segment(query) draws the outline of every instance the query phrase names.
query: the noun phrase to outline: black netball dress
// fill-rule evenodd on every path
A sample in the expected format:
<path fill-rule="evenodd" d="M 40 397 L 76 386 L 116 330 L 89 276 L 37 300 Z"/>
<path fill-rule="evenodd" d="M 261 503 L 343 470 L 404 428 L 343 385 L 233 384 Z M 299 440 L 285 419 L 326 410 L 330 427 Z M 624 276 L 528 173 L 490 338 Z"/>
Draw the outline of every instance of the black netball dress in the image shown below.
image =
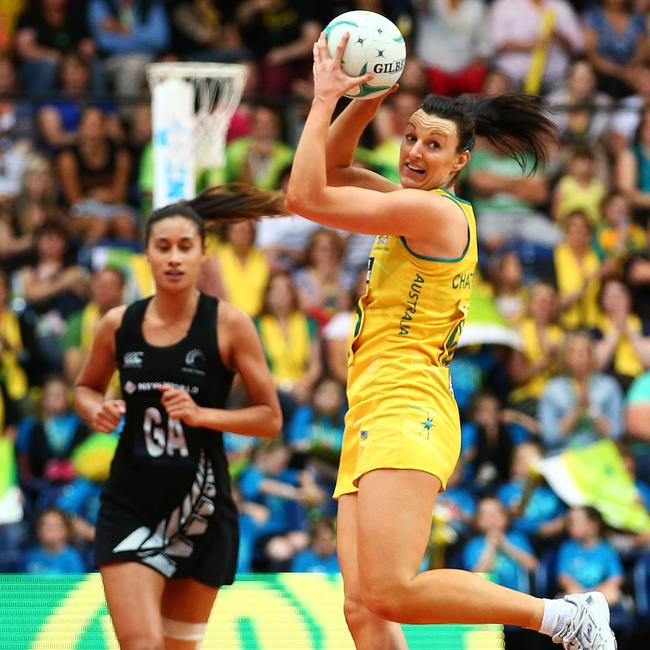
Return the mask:
<path fill-rule="evenodd" d="M 149 298 L 128 306 L 116 335 L 116 357 L 126 409 L 124 427 L 102 496 L 96 531 L 95 558 L 98 565 L 113 561 L 136 561 L 152 568 L 168 578 L 192 578 L 214 587 L 233 582 L 238 548 L 238 515 L 231 495 L 230 482 L 221 432 L 187 425 L 168 416 L 161 402 L 161 386 L 168 385 L 188 391 L 199 407 L 224 408 L 234 375 L 223 364 L 217 346 L 217 300 L 202 294 L 186 338 L 170 346 L 151 346 L 144 340 L 142 325 Z"/>

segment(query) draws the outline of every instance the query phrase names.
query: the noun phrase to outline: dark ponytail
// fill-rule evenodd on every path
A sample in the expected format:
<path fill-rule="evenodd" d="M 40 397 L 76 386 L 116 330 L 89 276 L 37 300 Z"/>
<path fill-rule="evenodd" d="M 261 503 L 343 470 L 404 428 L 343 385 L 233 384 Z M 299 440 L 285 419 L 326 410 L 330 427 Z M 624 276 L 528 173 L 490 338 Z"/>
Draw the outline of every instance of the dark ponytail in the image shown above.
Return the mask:
<path fill-rule="evenodd" d="M 547 161 L 547 153 L 546 146 L 549 140 L 555 140 L 555 128 L 534 96 L 507 94 L 484 97 L 464 94 L 456 98 L 433 95 L 426 95 L 421 109 L 429 114 L 452 120 L 456 123 L 459 137 L 459 151 L 469 150 L 473 148 L 476 136 L 483 136 L 502 153 L 514 159 L 522 169 L 532 174 L 539 166 Z M 532 168 L 527 169 L 527 156 L 532 156 L 533 161 Z"/>
<path fill-rule="evenodd" d="M 205 190 L 194 198 L 168 205 L 152 212 L 145 225 L 145 242 L 148 242 L 152 226 L 162 219 L 180 215 L 194 222 L 197 226 L 202 240 L 204 238 L 206 229 L 212 229 L 224 223 L 267 217 L 281 216 L 289 214 L 286 208 L 283 192 L 265 191 L 239 184 L 233 184 L 225 186 L 215 186 Z"/>

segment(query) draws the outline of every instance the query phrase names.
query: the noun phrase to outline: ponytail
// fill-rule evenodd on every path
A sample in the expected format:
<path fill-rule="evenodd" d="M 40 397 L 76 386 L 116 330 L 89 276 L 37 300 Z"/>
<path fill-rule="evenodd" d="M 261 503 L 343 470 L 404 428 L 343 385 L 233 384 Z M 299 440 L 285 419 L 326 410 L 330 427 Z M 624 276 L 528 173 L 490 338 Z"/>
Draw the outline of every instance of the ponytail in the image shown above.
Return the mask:
<path fill-rule="evenodd" d="M 205 222 L 208 227 L 231 221 L 238 221 L 268 217 L 281 216 L 289 214 L 285 205 L 284 193 L 279 192 L 265 191 L 240 184 L 232 184 L 227 186 L 215 186 L 207 189 L 193 199 L 187 201 L 187 205 L 194 209 Z"/>
<path fill-rule="evenodd" d="M 426 113 L 455 121 L 459 137 L 459 151 L 472 150 L 476 136 L 485 137 L 494 147 L 507 156 L 515 160 L 523 170 L 532 173 L 547 161 L 547 143 L 555 139 L 555 127 L 538 102 L 537 98 L 525 95 L 507 94 L 485 97 L 465 94 L 455 98 L 433 95 L 425 97 L 422 108 Z M 527 169 L 528 156 L 532 157 L 532 167 Z"/>
<path fill-rule="evenodd" d="M 179 216 L 189 219 L 197 225 L 201 239 L 204 240 L 206 228 L 211 230 L 224 223 L 268 217 L 288 215 L 283 193 L 261 190 L 241 184 L 232 184 L 224 186 L 215 186 L 205 190 L 194 198 L 168 205 L 151 213 L 145 225 L 145 243 L 149 238 L 151 229 L 154 224 L 165 218 Z"/>

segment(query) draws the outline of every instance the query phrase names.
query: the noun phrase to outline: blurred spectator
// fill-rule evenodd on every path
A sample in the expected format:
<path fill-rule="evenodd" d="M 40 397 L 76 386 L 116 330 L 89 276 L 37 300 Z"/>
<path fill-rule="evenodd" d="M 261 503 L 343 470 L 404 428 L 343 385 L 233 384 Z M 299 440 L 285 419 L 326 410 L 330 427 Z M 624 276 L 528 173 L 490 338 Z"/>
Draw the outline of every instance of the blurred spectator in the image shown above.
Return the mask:
<path fill-rule="evenodd" d="M 28 0 L 13 0 L 3 3 L 0 7 L 0 55 L 5 56 L 11 54 L 15 46 L 15 33 L 18 19 L 22 13 Z"/>
<path fill-rule="evenodd" d="M 35 235 L 41 225 L 48 219 L 64 219 L 56 202 L 56 194 L 57 188 L 52 165 L 49 159 L 38 154 L 31 154 L 27 160 L 22 176 L 20 191 L 13 204 L 8 204 L 0 213 L 0 259 L 7 269 L 14 270 L 31 262 L 35 253 Z"/>
<path fill-rule="evenodd" d="M 253 561 L 256 547 L 259 537 L 263 534 L 265 525 L 268 521 L 270 513 L 269 509 L 264 505 L 243 499 L 237 483 L 232 485 L 233 495 L 239 514 L 239 525 L 240 533 L 237 564 L 237 573 L 250 573 L 253 569 Z"/>
<path fill-rule="evenodd" d="M 239 2 L 236 11 L 236 19 L 242 31 L 245 42 L 249 45 L 260 64 L 259 91 L 263 96 L 275 98 L 286 96 L 291 89 L 292 82 L 297 78 L 306 78 L 310 73 L 312 65 L 312 51 L 314 42 L 318 39 L 321 28 L 314 5 L 306 0 L 244 0 Z"/>
<path fill-rule="evenodd" d="M 468 179 L 469 188 L 473 194 L 473 205 L 477 215 L 478 234 L 480 243 L 490 251 L 496 250 L 507 244 L 523 241 L 551 247 L 559 241 L 560 234 L 556 226 L 543 214 L 538 211 L 539 206 L 545 203 L 549 197 L 548 180 L 540 170 L 533 176 L 522 170 L 517 162 L 486 142 L 482 142 L 473 153 L 470 163 Z"/>
<path fill-rule="evenodd" d="M 21 484 L 32 499 L 37 509 L 52 505 L 62 488 L 76 477 L 71 458 L 74 448 L 88 437 L 89 431 L 86 425 L 72 409 L 67 391 L 68 387 L 61 377 L 51 377 L 44 383 L 39 415 L 23 419 L 20 423 L 16 445 L 19 473 Z"/>
<path fill-rule="evenodd" d="M 170 38 L 170 28 L 166 11 L 162 0 L 88 0 L 88 23 L 101 55 L 105 57 L 104 68 L 111 81 L 118 96 L 125 97 L 136 95 L 142 91 L 145 83 L 145 68 L 156 56 L 168 46 Z"/>
<path fill-rule="evenodd" d="M 610 260 L 601 264 L 596 253 L 591 246 L 591 228 L 587 217 L 583 212 L 575 211 L 566 216 L 564 227 L 566 233 L 564 242 L 557 245 L 554 251 L 554 263 L 556 280 L 560 299 L 560 321 L 563 326 L 570 329 L 593 326 L 597 319 L 598 309 L 597 297 L 601 278 L 613 268 Z"/>
<path fill-rule="evenodd" d="M 622 149 L 617 156 L 615 168 L 615 183 L 618 189 L 627 194 L 630 198 L 637 214 L 642 215 L 647 219 L 650 215 L 650 110 L 645 110 L 643 114 L 634 140 L 629 147 Z"/>
<path fill-rule="evenodd" d="M 356 308 L 359 300 L 366 290 L 367 280 L 367 272 L 364 268 L 358 275 L 356 285 L 350 293 L 350 302 L 347 308 L 338 312 L 330 319 L 321 332 L 324 348 L 324 356 L 327 370 L 332 377 L 345 385 L 347 384 L 348 355 L 355 317 Z"/>
<path fill-rule="evenodd" d="M 556 323 L 558 301 L 557 292 L 551 284 L 537 281 L 529 290 L 529 297 L 526 315 L 518 327 L 522 346 L 521 350 L 513 350 L 508 363 L 508 375 L 514 388 L 509 397 L 509 401 L 515 408 L 535 417 L 537 414 L 538 402 L 547 382 L 555 372 L 559 347 L 564 337 L 563 331 Z"/>
<path fill-rule="evenodd" d="M 297 215 L 282 217 L 276 217 L 272 219 L 262 219 L 257 223 L 256 238 L 256 245 L 265 252 L 271 271 L 291 271 L 298 265 L 304 262 L 307 245 L 312 235 L 321 228 L 320 224 Z"/>
<path fill-rule="evenodd" d="M 570 446 L 583 446 L 603 438 L 619 439 L 623 432 L 623 394 L 615 378 L 595 372 L 595 354 L 591 337 L 583 332 L 573 332 L 566 335 L 560 358 L 561 374 L 548 382 L 539 402 L 539 417 L 541 424 L 541 437 L 546 451 L 555 452 Z"/>
<path fill-rule="evenodd" d="M 501 405 L 496 395 L 487 391 L 482 391 L 474 395 L 468 420 L 463 428 L 464 446 L 466 450 L 463 454 L 464 461 L 472 464 L 473 468 L 474 483 L 483 490 L 508 480 L 511 458 L 515 442 L 511 434 L 502 419 Z"/>
<path fill-rule="evenodd" d="M 88 273 L 83 267 L 69 264 L 67 255 L 68 243 L 68 232 L 59 222 L 48 220 L 39 227 L 35 236 L 37 256 L 34 263 L 20 270 L 17 283 L 31 313 L 35 315 L 35 326 L 39 358 L 49 371 L 62 372 L 63 356 L 61 345 L 61 340 L 65 327 L 65 319 L 78 310 L 86 303 Z"/>
<path fill-rule="evenodd" d="M 638 463 L 637 468 L 638 476 L 646 482 L 650 482 L 650 371 L 647 371 L 634 380 L 626 396 L 625 411 L 625 425 L 627 434 L 640 446 L 639 450 L 635 449 Z"/>
<path fill-rule="evenodd" d="M 175 29 L 176 47 L 179 52 L 191 61 L 236 62 L 251 56 L 243 41 L 235 20 L 235 11 L 236 3 L 232 0 L 190 0 L 176 3 L 172 10 L 172 24 Z"/>
<path fill-rule="evenodd" d="M 47 147 L 54 153 L 59 148 L 77 143 L 79 136 L 79 126 L 84 107 L 85 97 L 89 91 L 90 71 L 89 65 L 85 59 L 76 53 L 70 53 L 62 57 L 59 65 L 60 83 L 58 85 L 59 95 L 57 99 L 44 102 L 40 107 L 37 114 L 37 118 L 40 135 Z M 121 126 L 118 118 L 116 105 L 105 102 L 97 105 L 105 113 L 108 132 L 116 139 L 122 136 Z"/>
<path fill-rule="evenodd" d="M 99 108 L 89 107 L 82 114 L 79 126 L 79 142 L 61 152 L 56 158 L 59 180 L 66 203 L 71 207 L 73 231 L 81 235 L 86 243 L 92 243 L 106 237 L 113 237 L 128 241 L 135 239 L 135 227 L 133 210 L 126 204 L 131 163 L 130 155 L 127 149 L 114 143 L 108 135 L 105 115 Z"/>
<path fill-rule="evenodd" d="M 464 568 L 471 571 L 489 573 L 498 584 L 525 592 L 530 593 L 529 573 L 535 570 L 538 563 L 531 546 L 525 535 L 510 528 L 508 515 L 504 505 L 497 498 L 487 497 L 479 501 L 475 522 L 475 526 L 479 534 L 468 542 L 463 551 L 463 560 Z"/>
<path fill-rule="evenodd" d="M 536 465 L 542 458 L 541 448 L 535 443 L 523 443 L 514 450 L 511 466 L 510 480 L 498 489 L 497 496 L 507 508 L 512 518 L 512 528 L 538 540 L 545 540 L 556 537 L 563 531 L 565 520 L 564 514 L 565 508 L 554 492 L 544 483 L 540 483 Z"/>
<path fill-rule="evenodd" d="M 271 560 L 277 563 L 286 563 L 300 550 L 306 547 L 308 540 L 305 530 L 306 512 L 303 506 L 310 506 L 321 502 L 324 495 L 308 473 L 288 468 L 290 453 L 289 448 L 280 441 L 276 440 L 259 446 L 253 453 L 252 464 L 244 470 L 239 480 L 239 487 L 243 499 L 266 506 L 270 514 L 263 529 L 264 534 L 260 539 L 261 545 L 272 544 L 266 550 Z"/>
<path fill-rule="evenodd" d="M 596 341 L 595 349 L 597 368 L 601 371 L 613 376 L 618 380 L 625 392 L 634 379 L 650 367 L 650 325 L 645 327 L 637 315 L 632 312 L 632 303 L 630 293 L 626 285 L 614 276 L 603 280 L 600 293 L 601 314 L 592 333 Z"/>
<path fill-rule="evenodd" d="M 306 404 L 311 397 L 313 387 L 321 373 L 320 353 L 316 323 L 299 310 L 297 290 L 289 274 L 282 272 L 275 272 L 270 278 L 266 288 L 261 312 L 256 321 L 261 340 L 270 369 L 277 386 L 284 417 L 284 428 L 287 432 L 298 404 Z"/>
<path fill-rule="evenodd" d="M 10 294 L 9 278 L 5 272 L 0 269 L 0 383 L 4 388 L 9 398 L 14 401 L 20 401 L 26 397 L 28 388 L 27 376 L 21 365 L 21 359 L 24 353 L 22 335 L 18 317 L 10 308 L 9 304 Z M 3 430 L 3 425 L 0 421 L 0 434 Z"/>
<path fill-rule="evenodd" d="M 30 105 L 9 97 L 2 97 L 3 94 L 11 95 L 16 92 L 15 75 L 13 65 L 9 59 L 0 56 L 0 203 L 13 199 L 19 193 L 20 181 L 28 155 L 32 147 L 33 127 L 33 111 Z"/>
<path fill-rule="evenodd" d="M 256 225 L 251 221 L 241 221 L 226 224 L 223 229 L 223 242 L 214 247 L 221 282 L 225 291 L 224 298 L 251 316 L 256 316 L 261 308 L 265 289 L 269 279 L 269 265 L 263 252 L 254 245 Z"/>
<path fill-rule="evenodd" d="M 564 593 L 581 593 L 594 590 L 602 592 L 611 606 L 620 602 L 622 594 L 621 590 L 623 583 L 623 568 L 618 554 L 612 546 L 602 538 L 603 518 L 593 506 L 573 507 L 568 514 L 567 523 L 568 540 L 559 547 L 557 566 L 558 582 Z"/>
<path fill-rule="evenodd" d="M 279 113 L 273 109 L 261 105 L 253 108 L 252 121 L 252 130 L 250 135 L 236 140 L 226 146 L 226 162 L 225 175 L 228 182 L 238 181 L 251 184 L 261 189 L 278 189 L 282 174 L 292 162 L 294 153 L 293 149 L 284 143 L 281 138 L 281 126 Z"/>
<path fill-rule="evenodd" d="M 597 144 L 606 133 L 610 120 L 609 112 L 612 106 L 612 99 L 607 95 L 598 91 L 595 72 L 590 62 L 584 59 L 577 59 L 571 63 L 567 79 L 565 84 L 547 95 L 545 99 L 551 108 L 550 116 L 558 130 L 558 140 L 563 145 L 575 145 L 592 146 Z"/>
<path fill-rule="evenodd" d="M 641 63 L 645 55 L 645 42 L 646 28 L 644 18 L 640 13 L 633 10 L 630 3 L 625 0 L 601 0 L 600 6 L 590 8 L 585 15 L 585 47 L 587 56 L 596 70 L 599 89 L 616 99 L 632 94 L 631 82 L 635 66 Z"/>
<path fill-rule="evenodd" d="M 355 279 L 343 269 L 344 243 L 340 235 L 334 230 L 322 228 L 316 231 L 312 236 L 306 251 L 305 266 L 295 271 L 293 277 L 297 288 L 300 308 L 323 326 L 333 315 L 347 304 L 347 297 Z"/>
<path fill-rule="evenodd" d="M 63 340 L 64 356 L 64 369 L 66 381 L 73 385 L 93 342 L 96 326 L 100 318 L 110 310 L 123 302 L 125 283 L 124 274 L 116 268 L 108 267 L 95 272 L 90 280 L 91 300 L 82 310 L 72 315 L 67 319 L 65 332 Z"/>
<path fill-rule="evenodd" d="M 525 312 L 528 294 L 523 282 L 523 269 L 518 256 L 515 252 L 506 252 L 498 257 L 495 261 L 495 270 L 490 280 L 494 290 L 494 301 L 499 311 L 509 325 L 514 326 L 518 325 L 523 317 Z"/>
<path fill-rule="evenodd" d="M 315 386 L 311 404 L 302 406 L 297 409 L 290 429 L 287 435 L 287 443 L 295 451 L 307 456 L 306 463 L 314 470 L 318 482 L 333 492 L 342 444 L 345 412 L 345 385 L 325 375 Z"/>
<path fill-rule="evenodd" d="M 614 140 L 614 147 L 617 151 L 623 146 L 633 140 L 638 128 L 642 114 L 646 107 L 650 105 L 650 64 L 646 62 L 635 69 L 631 80 L 635 93 L 625 98 L 618 103 L 618 109 L 613 115 L 611 121 L 612 136 Z"/>
<path fill-rule="evenodd" d="M 82 477 L 78 477 L 64 486 L 55 501 L 55 506 L 65 513 L 70 522 L 74 542 L 86 547 L 84 555 L 90 555 L 91 547 L 89 546 L 94 541 L 96 520 L 98 514 L 102 489 L 102 484 Z M 94 566 L 91 560 L 88 564 Z"/>
<path fill-rule="evenodd" d="M 91 62 L 96 53 L 95 43 L 90 36 L 84 14 L 84 3 L 74 0 L 35 0 L 19 19 L 16 36 L 16 53 L 21 64 L 20 73 L 23 87 L 30 93 L 46 93 L 55 89 L 59 65 L 63 56 L 69 53 L 75 53 Z M 93 90 L 98 91 L 102 89 L 102 78 L 99 68 L 93 82 Z"/>
<path fill-rule="evenodd" d="M 421 59 L 426 66 L 430 92 L 435 94 L 452 96 L 464 93 L 476 93 L 480 92 L 486 73 L 486 60 L 489 54 L 489 33 L 485 28 L 487 13 L 486 7 L 482 0 L 426 0 L 418 4 L 420 9 L 416 16 L 416 56 Z"/>
<path fill-rule="evenodd" d="M 340 570 L 336 549 L 336 536 L 334 523 L 330 520 L 315 521 L 311 528 L 309 547 L 298 553 L 293 559 L 291 566 L 291 572 L 314 572 L 328 574 L 338 574 Z"/>
<path fill-rule="evenodd" d="M 401 89 L 398 93 L 391 95 L 380 107 L 372 123 L 376 144 L 375 148 L 369 149 L 357 148 L 356 155 L 357 159 L 392 181 L 399 184 L 399 169 L 395 162 L 399 157 L 400 148 L 402 144 L 404 131 L 412 114 L 421 107 L 422 96 Z"/>
<path fill-rule="evenodd" d="M 146 215 L 152 211 L 153 169 L 152 126 L 151 105 L 145 101 L 134 106 L 130 112 L 127 128 L 127 137 L 124 144 L 128 147 L 132 160 L 129 184 L 129 204 L 138 207 L 141 214 Z M 148 166 L 150 166 L 151 179 L 145 179 L 142 172 L 149 173 Z"/>
<path fill-rule="evenodd" d="M 650 323 L 650 300 L 648 297 L 650 294 L 650 217 L 646 223 L 646 249 L 630 258 L 624 266 L 624 275 L 626 283 L 630 289 L 633 299 L 634 310 L 641 318 L 644 323 Z"/>
<path fill-rule="evenodd" d="M 30 140 L 33 135 L 33 108 L 30 102 L 24 101 L 10 97 L 18 92 L 15 69 L 11 59 L 0 54 L 0 132 L 3 137 L 9 137 L 13 141 Z"/>
<path fill-rule="evenodd" d="M 596 175 L 596 158 L 591 148 L 577 148 L 567 163 L 564 175 L 559 180 L 554 191 L 552 201 L 552 213 L 554 220 L 562 226 L 570 213 L 578 211 L 584 213 L 593 227 L 598 226 L 601 221 L 601 206 L 606 190 L 606 184 Z"/>
<path fill-rule="evenodd" d="M 493 68 L 488 71 L 481 90 L 482 94 L 489 96 L 495 96 L 513 92 L 512 82 L 508 76 L 497 69 Z"/>
<path fill-rule="evenodd" d="M 614 257 L 620 264 L 636 254 L 643 253 L 647 244 L 646 235 L 642 227 L 634 223 L 631 203 L 627 195 L 621 192 L 614 191 L 609 193 L 605 198 L 602 205 L 603 218 L 601 227 L 597 230 L 596 241 L 596 249 L 601 257 Z"/>
<path fill-rule="evenodd" d="M 70 546 L 71 530 L 70 524 L 63 512 L 56 508 L 51 507 L 46 509 L 39 515 L 37 523 L 37 534 L 38 546 L 27 550 L 24 556 L 22 571 L 31 574 L 73 574 L 84 573 L 85 569 L 82 559 L 78 552 Z"/>
<path fill-rule="evenodd" d="M 540 78 L 544 89 L 551 90 L 565 78 L 571 58 L 582 51 L 584 43 L 583 35 L 579 21 L 570 4 L 564 0 L 496 0 L 490 9 L 488 32 L 490 33 L 495 54 L 494 60 L 496 67 L 508 75 L 521 88 L 527 79 L 531 81 L 533 77 Z M 535 91 L 535 87 L 528 90 Z"/>
<path fill-rule="evenodd" d="M 446 490 L 438 495 L 436 502 L 436 510 L 438 515 L 443 517 L 451 528 L 463 539 L 467 536 L 474 521 L 476 513 L 476 498 L 473 492 L 471 484 L 467 484 L 462 482 L 465 469 L 463 460 L 461 459 L 448 480 Z"/>

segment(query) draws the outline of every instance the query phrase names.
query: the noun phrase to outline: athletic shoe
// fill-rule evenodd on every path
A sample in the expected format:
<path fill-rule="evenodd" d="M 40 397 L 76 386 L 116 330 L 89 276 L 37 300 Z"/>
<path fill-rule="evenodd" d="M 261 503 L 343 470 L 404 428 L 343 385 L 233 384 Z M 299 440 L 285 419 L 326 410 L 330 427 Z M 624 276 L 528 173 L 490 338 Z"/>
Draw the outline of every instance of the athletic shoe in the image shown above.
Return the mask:
<path fill-rule="evenodd" d="M 609 607 L 603 594 L 599 592 L 590 592 L 583 594 L 571 594 L 564 597 L 565 600 L 575 605 L 577 609 L 573 617 L 566 620 L 565 625 L 551 638 L 556 645 L 562 643 L 565 650 L 616 650 L 617 646 L 616 639 L 609 625 L 610 617 Z"/>

